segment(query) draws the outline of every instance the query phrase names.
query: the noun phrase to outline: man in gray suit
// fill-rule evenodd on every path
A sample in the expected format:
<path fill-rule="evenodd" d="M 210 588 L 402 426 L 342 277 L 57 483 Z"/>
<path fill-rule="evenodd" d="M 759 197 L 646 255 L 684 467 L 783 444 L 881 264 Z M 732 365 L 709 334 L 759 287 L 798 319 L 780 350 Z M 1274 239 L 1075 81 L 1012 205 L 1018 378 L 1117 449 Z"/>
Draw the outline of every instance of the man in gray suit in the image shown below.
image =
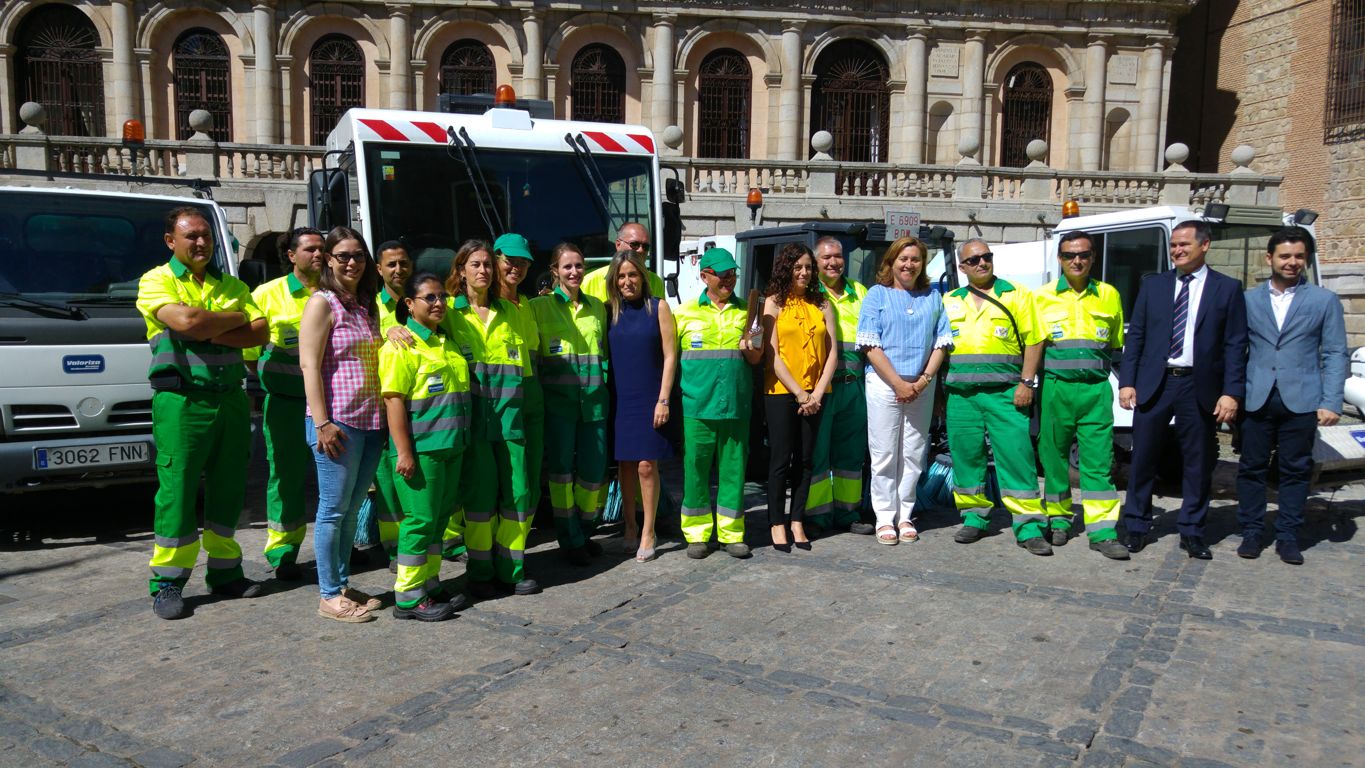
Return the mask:
<path fill-rule="evenodd" d="M 1299 227 L 1286 227 L 1269 239 L 1266 260 L 1272 272 L 1269 280 L 1245 293 L 1249 334 L 1245 413 L 1242 423 L 1242 448 L 1237 485 L 1239 501 L 1238 515 L 1244 538 L 1236 553 L 1243 558 L 1259 557 L 1266 507 L 1266 476 L 1271 453 L 1278 448 L 1279 489 L 1276 527 L 1276 552 L 1286 564 L 1304 563 L 1296 538 L 1307 496 L 1317 427 L 1336 424 L 1342 409 L 1344 383 L 1347 372 L 1346 336 L 1341 302 L 1334 292 L 1307 283 L 1303 278 L 1315 255 L 1312 234 Z"/>

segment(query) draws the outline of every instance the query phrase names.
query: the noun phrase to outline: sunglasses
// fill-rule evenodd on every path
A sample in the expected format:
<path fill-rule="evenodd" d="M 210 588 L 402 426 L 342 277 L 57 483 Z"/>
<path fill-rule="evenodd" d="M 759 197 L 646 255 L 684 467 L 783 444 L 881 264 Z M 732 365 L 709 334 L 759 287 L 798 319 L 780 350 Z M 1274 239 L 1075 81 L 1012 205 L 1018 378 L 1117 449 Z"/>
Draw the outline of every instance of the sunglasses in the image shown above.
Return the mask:
<path fill-rule="evenodd" d="M 718 273 L 709 268 L 701 271 L 705 274 L 708 274 L 719 279 L 724 280 L 734 279 L 736 277 L 737 271 L 733 269 Z"/>
<path fill-rule="evenodd" d="M 329 254 L 330 257 L 343 264 L 349 263 L 353 260 L 363 260 L 367 257 L 364 251 L 355 251 L 353 252 L 333 252 Z"/>
<path fill-rule="evenodd" d="M 961 264 L 968 266 L 974 267 L 983 261 L 989 263 L 993 263 L 994 254 L 990 252 L 986 252 L 969 258 L 961 259 Z"/>
<path fill-rule="evenodd" d="M 646 241 L 631 241 L 617 240 L 623 245 L 633 251 L 648 251 L 650 248 L 650 243 Z"/>
<path fill-rule="evenodd" d="M 1071 261 L 1079 259 L 1084 260 L 1090 260 L 1094 254 L 1093 250 L 1083 250 L 1085 251 L 1071 252 L 1063 252 L 1058 255 L 1062 260 Z"/>
<path fill-rule="evenodd" d="M 414 297 L 423 301 L 430 305 L 444 304 L 450 296 L 448 293 L 441 292 L 443 293 L 432 293 Z"/>

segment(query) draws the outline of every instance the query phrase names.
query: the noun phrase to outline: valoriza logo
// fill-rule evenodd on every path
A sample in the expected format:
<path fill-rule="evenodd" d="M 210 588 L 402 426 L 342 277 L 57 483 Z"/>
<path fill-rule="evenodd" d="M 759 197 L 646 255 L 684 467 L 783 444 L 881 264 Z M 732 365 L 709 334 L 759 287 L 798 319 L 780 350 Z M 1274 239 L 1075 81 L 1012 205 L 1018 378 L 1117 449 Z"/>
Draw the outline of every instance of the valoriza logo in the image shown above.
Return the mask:
<path fill-rule="evenodd" d="M 64 372 L 70 374 L 93 373 L 101 373 L 105 367 L 105 358 L 100 355 L 68 355 L 61 358 Z"/>

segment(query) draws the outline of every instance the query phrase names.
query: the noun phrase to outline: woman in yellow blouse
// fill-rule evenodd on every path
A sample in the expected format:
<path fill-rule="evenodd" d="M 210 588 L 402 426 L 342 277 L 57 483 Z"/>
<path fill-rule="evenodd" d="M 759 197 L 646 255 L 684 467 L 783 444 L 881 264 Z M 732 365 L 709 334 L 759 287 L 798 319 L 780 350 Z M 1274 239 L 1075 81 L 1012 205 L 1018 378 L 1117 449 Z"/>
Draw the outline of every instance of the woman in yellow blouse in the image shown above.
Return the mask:
<path fill-rule="evenodd" d="M 774 549 L 790 553 L 793 541 L 797 547 L 808 551 L 811 546 L 802 524 L 811 477 L 811 462 L 822 399 L 829 392 L 836 363 L 835 318 L 823 292 L 815 290 L 815 259 L 809 247 L 793 242 L 783 247 L 774 262 L 763 311 L 765 358 L 765 412 L 771 453 L 767 491 L 769 520 Z M 790 535 L 788 539 L 786 499 L 789 486 L 791 490 Z"/>

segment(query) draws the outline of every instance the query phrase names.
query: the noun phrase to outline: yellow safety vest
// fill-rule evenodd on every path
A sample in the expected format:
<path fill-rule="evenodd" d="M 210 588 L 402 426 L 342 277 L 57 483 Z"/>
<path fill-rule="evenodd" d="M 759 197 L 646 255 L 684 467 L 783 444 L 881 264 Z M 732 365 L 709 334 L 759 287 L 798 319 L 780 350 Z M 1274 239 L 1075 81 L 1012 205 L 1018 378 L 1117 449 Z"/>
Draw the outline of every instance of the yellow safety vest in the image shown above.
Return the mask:
<path fill-rule="evenodd" d="M 447 332 L 434 332 L 410 318 L 406 326 L 415 337 L 416 344 L 408 349 L 389 341 L 380 347 L 378 364 L 381 392 L 385 395 L 399 395 L 407 400 L 414 451 L 421 453 L 464 447 L 468 444 L 472 409 L 469 370 L 455 338 Z"/>
<path fill-rule="evenodd" d="M 1073 290 L 1063 277 L 1054 286 L 1044 287 L 1034 294 L 1036 310 L 1047 341 L 1044 357 L 1044 375 L 1063 381 L 1082 382 L 1106 381 L 1112 366 L 1111 351 L 1123 346 L 1123 312 L 1119 292 L 1111 285 L 1091 279 L 1086 289 L 1079 293 Z"/>
<path fill-rule="evenodd" d="M 299 363 L 299 330 L 304 309 L 312 292 L 292 272 L 285 276 L 258 286 L 251 295 L 264 314 L 270 327 L 270 340 L 262 347 L 253 349 L 259 350 L 256 368 L 262 387 L 271 394 L 300 398 L 304 397 L 303 381 Z"/>
<path fill-rule="evenodd" d="M 949 321 L 953 342 L 949 371 L 945 383 L 949 389 L 971 389 L 981 385 L 997 387 L 1019 383 L 1022 374 L 1023 348 L 1043 341 L 1043 333 L 1036 314 L 1032 295 L 1025 289 L 997 277 L 989 292 L 1013 315 L 1013 324 L 1001 309 L 988 301 L 982 301 L 978 308 L 976 299 L 965 286 L 949 293 L 944 299 L 944 309 Z M 1015 334 L 1014 325 L 1018 327 L 1019 339 Z"/>

